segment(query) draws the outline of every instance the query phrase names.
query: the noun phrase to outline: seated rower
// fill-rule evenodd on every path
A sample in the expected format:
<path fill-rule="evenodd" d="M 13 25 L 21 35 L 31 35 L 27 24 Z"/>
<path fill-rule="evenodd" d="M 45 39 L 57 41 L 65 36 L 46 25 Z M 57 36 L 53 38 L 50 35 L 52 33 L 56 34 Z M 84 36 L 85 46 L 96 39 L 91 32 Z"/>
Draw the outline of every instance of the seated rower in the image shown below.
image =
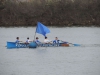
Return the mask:
<path fill-rule="evenodd" d="M 46 38 L 45 36 L 44 43 L 52 43 L 52 41 L 48 40 L 47 36 Z"/>
<path fill-rule="evenodd" d="M 58 40 L 58 37 L 55 37 L 55 41 L 54 39 L 53 43 L 63 43 L 67 44 L 68 42 L 60 40 Z"/>
<path fill-rule="evenodd" d="M 28 43 L 33 42 L 29 40 L 29 37 L 27 37 L 27 39 L 25 43 Z"/>
<path fill-rule="evenodd" d="M 19 37 L 16 37 L 16 39 L 15 43 L 18 43 L 23 41 L 19 41 Z"/>
<path fill-rule="evenodd" d="M 68 47 L 69 46 L 68 42 L 60 40 L 58 40 L 58 37 L 55 37 L 55 41 L 54 39 L 53 43 L 56 44 L 63 46 L 67 46 Z"/>
<path fill-rule="evenodd" d="M 53 43 L 59 43 L 60 40 L 58 40 L 58 37 L 55 37 L 55 41 L 54 39 Z"/>
<path fill-rule="evenodd" d="M 39 39 L 37 36 L 35 42 L 38 44 L 42 43 L 37 39 Z"/>

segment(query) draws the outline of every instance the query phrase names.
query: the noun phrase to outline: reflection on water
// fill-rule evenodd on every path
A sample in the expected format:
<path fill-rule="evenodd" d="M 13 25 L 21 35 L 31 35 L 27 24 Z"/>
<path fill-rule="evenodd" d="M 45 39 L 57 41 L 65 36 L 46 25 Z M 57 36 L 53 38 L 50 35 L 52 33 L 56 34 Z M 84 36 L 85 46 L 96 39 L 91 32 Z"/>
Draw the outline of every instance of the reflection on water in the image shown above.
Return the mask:
<path fill-rule="evenodd" d="M 79 47 L 39 47 L 35 49 L 24 48 L 18 49 L 6 49 L 6 42 L 9 41 L 15 41 L 17 36 L 19 36 L 21 41 L 26 41 L 27 37 L 30 37 L 30 41 L 34 39 L 35 30 L 35 26 L 33 29 L 32 27 L 26 28 L 20 27 L 22 28 L 0 28 L 0 49 L 0 75 L 94 75 L 94 74 L 98 75 L 100 74 L 100 70 L 99 66 L 100 62 L 100 41 L 99 43 L 100 35 L 100 29 L 95 27 L 75 27 L 69 28 L 71 27 L 61 28 L 54 28 L 50 27 L 51 33 L 47 34 L 48 38 L 48 39 L 53 40 L 56 36 L 60 39 L 75 44 L 81 44 L 81 46 Z M 44 37 L 42 35 L 38 34 L 35 35 L 38 36 L 40 41 L 44 41 Z"/>

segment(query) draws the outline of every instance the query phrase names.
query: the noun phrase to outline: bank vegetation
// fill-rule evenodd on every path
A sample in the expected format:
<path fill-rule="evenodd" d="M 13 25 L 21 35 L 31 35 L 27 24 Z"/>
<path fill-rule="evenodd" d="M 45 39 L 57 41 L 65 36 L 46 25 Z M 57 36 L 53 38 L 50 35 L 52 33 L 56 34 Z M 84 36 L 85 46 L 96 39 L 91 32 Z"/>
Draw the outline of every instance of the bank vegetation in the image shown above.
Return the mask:
<path fill-rule="evenodd" d="M 98 26 L 99 28 L 100 24 L 100 0 L 35 0 L 25 1 L 21 2 L 23 1 L 13 0 L 0 0 L 0 27 L 5 26 L 3 27 L 16 26 L 36 26 L 36 23 L 39 21 L 46 25 L 51 26 Z"/>

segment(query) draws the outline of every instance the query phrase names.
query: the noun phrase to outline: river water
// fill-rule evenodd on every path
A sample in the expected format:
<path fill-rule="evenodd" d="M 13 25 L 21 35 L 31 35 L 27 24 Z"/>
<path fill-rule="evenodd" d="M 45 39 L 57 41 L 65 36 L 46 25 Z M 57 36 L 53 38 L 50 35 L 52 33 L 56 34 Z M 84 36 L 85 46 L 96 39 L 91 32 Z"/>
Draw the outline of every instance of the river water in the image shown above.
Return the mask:
<path fill-rule="evenodd" d="M 52 33 L 47 34 L 48 38 L 48 39 L 53 40 L 56 36 L 60 39 L 75 44 L 79 44 L 82 46 L 76 47 L 41 47 L 34 49 L 25 48 L 15 49 L 8 49 L 5 47 L 7 41 L 15 41 L 17 36 L 19 36 L 21 41 L 26 41 L 26 37 L 30 37 L 30 41 L 34 39 L 35 31 L 36 28 L 34 27 L 30 27 L 26 28 L 22 27 L 18 28 L 16 27 L 14 28 L 0 28 L 0 75 L 100 75 L 100 28 L 94 27 L 65 27 L 59 28 L 53 27 L 49 27 L 51 32 Z M 41 35 L 37 33 L 36 36 L 38 36 L 40 41 L 43 41 L 44 37 Z"/>

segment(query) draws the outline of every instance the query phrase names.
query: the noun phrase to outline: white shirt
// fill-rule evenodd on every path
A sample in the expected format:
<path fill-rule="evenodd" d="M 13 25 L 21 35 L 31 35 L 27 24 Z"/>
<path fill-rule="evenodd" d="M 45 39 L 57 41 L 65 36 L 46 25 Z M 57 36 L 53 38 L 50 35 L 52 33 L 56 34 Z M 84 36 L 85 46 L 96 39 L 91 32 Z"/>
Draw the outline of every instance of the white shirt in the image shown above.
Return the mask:
<path fill-rule="evenodd" d="M 30 40 L 25 41 L 28 43 L 30 43 Z"/>
<path fill-rule="evenodd" d="M 47 39 L 46 40 L 45 38 L 44 43 L 49 43 L 51 41 Z"/>

